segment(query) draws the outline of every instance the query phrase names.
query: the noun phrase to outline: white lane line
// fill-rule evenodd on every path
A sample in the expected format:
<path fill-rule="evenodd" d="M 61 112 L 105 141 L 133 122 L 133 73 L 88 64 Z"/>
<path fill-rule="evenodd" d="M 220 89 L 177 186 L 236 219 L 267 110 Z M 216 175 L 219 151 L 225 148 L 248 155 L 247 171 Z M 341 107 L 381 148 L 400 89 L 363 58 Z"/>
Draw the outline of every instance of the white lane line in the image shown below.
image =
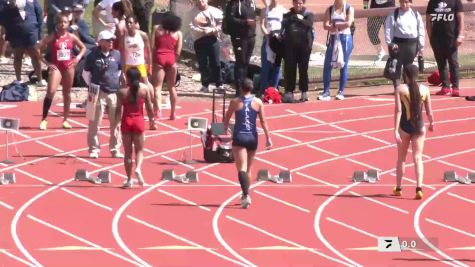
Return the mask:
<path fill-rule="evenodd" d="M 294 204 L 288 202 L 280 199 L 276 197 L 272 196 L 269 195 L 259 191 L 255 190 L 254 191 L 255 193 L 267 198 L 271 199 L 275 201 L 285 205 L 296 209 L 307 213 L 310 213 L 310 210 L 306 209 Z"/>
<path fill-rule="evenodd" d="M 295 242 L 276 235 L 267 231 L 256 226 L 243 221 L 228 215 L 226 218 L 237 223 L 247 227 L 278 240 L 293 246 L 318 255 L 328 260 L 333 261 L 346 266 L 353 266 L 349 264 L 340 260 L 327 255 L 323 253 L 312 248 L 307 247 Z"/>
<path fill-rule="evenodd" d="M 14 210 L 14 207 L 0 200 L 0 206 L 2 206 L 10 210 Z"/>
<path fill-rule="evenodd" d="M 192 246 L 206 251 L 216 256 L 233 263 L 237 265 L 247 267 L 247 265 L 226 256 L 222 254 L 211 249 L 194 242 L 182 237 L 168 231 L 157 226 L 151 224 L 135 217 L 130 215 L 125 216 L 131 220 L 143 225 L 147 227 L 155 230 L 179 240 Z"/>
<path fill-rule="evenodd" d="M 432 184 L 427 184 L 423 183 L 422 185 L 423 187 L 428 188 L 432 190 L 436 190 L 436 187 Z M 404 177 L 401 179 L 409 182 L 411 183 L 414 184 L 418 183 L 416 181 L 416 180 L 411 179 L 406 177 Z M 390 175 L 395 177 L 398 176 L 394 173 L 390 173 Z M 441 187 L 448 185 L 446 184 L 442 184 L 437 186 L 443 186 Z"/>
<path fill-rule="evenodd" d="M 315 215 L 314 222 L 314 229 L 316 234 L 318 238 L 324 245 L 326 247 L 335 254 L 353 266 L 358 266 L 358 267 L 362 266 L 346 256 L 330 244 L 323 235 L 320 225 L 322 217 L 322 214 L 325 209 L 334 199 L 347 190 L 359 184 L 360 184 L 358 181 L 345 187 L 336 192 L 334 195 L 328 198 L 319 206 Z"/>
<path fill-rule="evenodd" d="M 346 160 L 362 166 L 369 169 L 374 169 L 380 171 L 381 171 L 381 169 L 371 165 L 349 158 L 346 158 Z"/>
<path fill-rule="evenodd" d="M 128 255 L 138 262 L 143 266 L 152 266 L 130 250 L 130 248 L 126 245 L 121 236 L 119 230 L 119 222 L 121 217 L 125 211 L 128 206 L 129 206 L 136 200 L 142 196 L 154 190 L 160 186 L 168 182 L 166 180 L 158 183 L 135 195 L 130 198 L 122 205 L 119 208 L 115 213 L 113 217 L 112 226 L 112 232 L 114 238 L 118 244 L 126 253 Z"/>
<path fill-rule="evenodd" d="M 102 166 L 96 163 L 84 158 L 79 157 L 73 154 L 68 154 L 68 156 L 69 156 L 83 162 L 91 165 L 95 167 L 101 168 Z"/>
<path fill-rule="evenodd" d="M 328 220 L 340 225 L 355 231 L 373 238 L 379 238 L 375 235 L 370 233 L 363 230 L 347 224 L 331 218 L 327 217 L 327 221 Z M 415 250 L 407 250 L 417 254 L 418 254 L 431 259 L 438 262 L 444 263 L 451 266 L 458 267 L 460 267 L 450 262 L 444 261 L 440 259 L 429 254 L 425 253 L 421 251 Z"/>
<path fill-rule="evenodd" d="M 306 146 L 308 147 L 321 152 L 334 156 L 339 156 L 339 154 L 334 153 L 324 149 L 323 149 L 310 144 Z"/>
<path fill-rule="evenodd" d="M 194 202 L 183 198 L 172 193 L 170 193 L 166 191 L 159 189 L 158 192 L 162 193 L 168 196 L 183 202 L 188 204 L 192 206 L 195 206 L 203 210 L 210 212 L 211 210 L 210 208 L 200 205 Z"/>
<path fill-rule="evenodd" d="M 371 237 L 376 239 L 379 237 L 375 235 L 358 228 L 355 227 L 342 222 L 332 218 L 329 217 L 325 218 L 329 221 L 333 222 L 337 224 L 353 230 L 355 231 Z"/>
<path fill-rule="evenodd" d="M 225 182 L 231 185 L 236 186 L 240 186 L 240 184 L 231 180 L 224 178 L 214 174 L 207 171 L 202 171 L 202 173 L 214 178 Z"/>
<path fill-rule="evenodd" d="M 174 159 L 170 157 L 163 155 L 162 154 L 162 158 L 163 158 L 170 161 L 182 166 L 184 166 L 190 169 L 194 170 L 195 168 L 195 167 L 190 165 Z"/>
<path fill-rule="evenodd" d="M 62 188 L 60 189 L 64 191 L 67 193 L 76 197 L 92 204 L 98 207 L 105 209 L 109 211 L 110 211 L 114 210 L 110 207 L 97 202 L 80 194 L 77 193 L 66 188 Z"/>
<path fill-rule="evenodd" d="M 279 133 L 273 132 L 270 133 L 272 134 L 280 137 L 291 141 L 297 143 L 302 143 L 302 141 L 294 138 L 289 137 Z"/>
<path fill-rule="evenodd" d="M 14 169 L 16 170 L 14 171 L 19 172 L 23 174 L 41 182 L 48 185 L 52 185 L 53 183 L 47 180 L 40 177 L 34 175 L 30 173 L 17 168 Z"/>
<path fill-rule="evenodd" d="M 389 208 L 405 214 L 409 214 L 409 211 L 399 208 L 383 202 L 367 197 L 352 191 L 350 191 L 351 194 L 356 196 L 361 197 L 367 200 L 372 202 Z"/>
<path fill-rule="evenodd" d="M 448 166 L 450 166 L 466 171 L 471 173 L 475 172 L 475 170 L 469 168 L 463 167 L 463 166 L 452 163 L 442 160 L 439 160 L 437 161 Z"/>
<path fill-rule="evenodd" d="M 53 229 L 70 237 L 86 244 L 102 251 L 113 256 L 123 260 L 134 265 L 136 265 L 140 266 L 138 263 L 131 260 L 127 258 L 122 255 L 112 251 L 99 245 L 85 239 L 69 232 L 57 226 L 51 224 L 34 216 L 28 213 L 27 217 L 32 220 L 49 228 Z"/>
<path fill-rule="evenodd" d="M 428 240 L 425 236 L 421 229 L 420 224 L 421 214 L 425 207 L 437 197 L 445 191 L 458 184 L 453 183 L 437 191 L 425 200 L 418 208 L 415 213 L 414 218 L 414 222 L 413 224 L 416 232 L 419 238 L 431 249 L 444 258 L 450 262 L 454 262 L 460 266 L 468 267 L 469 266 L 459 261 L 454 259 L 448 255 L 443 252 Z"/>
<path fill-rule="evenodd" d="M 448 193 L 447 194 L 451 196 L 459 199 L 470 203 L 475 204 L 475 201 L 471 199 L 464 197 L 461 196 L 450 192 Z"/>
<path fill-rule="evenodd" d="M 16 145 L 29 142 L 34 142 L 40 140 L 52 138 L 61 136 L 65 135 L 69 135 L 74 133 L 78 133 L 85 132 L 85 130 L 78 130 L 76 131 L 66 131 L 59 133 L 61 134 L 48 135 L 32 138 L 24 134 L 26 139 L 19 141 L 9 143 L 9 145 Z M 0 148 L 6 146 L 6 144 L 2 144 L 1 146 L 0 144 Z M 19 131 L 14 132 L 16 133 L 20 133 Z M 32 132 L 30 131 L 22 131 L 25 132 Z M 46 131 L 40 131 L 44 133 Z M 24 136 L 21 134 L 20 134 L 20 136 Z"/>
<path fill-rule="evenodd" d="M 216 211 L 213 217 L 212 222 L 213 231 L 216 238 L 223 247 L 233 256 L 249 266 L 257 266 L 242 256 L 238 253 L 226 242 L 221 234 L 219 226 L 219 219 L 224 210 L 225 207 L 229 205 L 229 204 L 233 199 L 238 198 L 241 194 L 241 192 L 238 192 L 227 199 L 222 203 L 221 204 Z M 250 190 L 264 183 L 264 181 L 260 181 L 255 184 L 250 186 L 249 190 Z"/>
<path fill-rule="evenodd" d="M 301 172 L 296 172 L 296 174 L 297 174 L 308 179 L 324 184 L 319 186 L 330 186 L 335 188 L 339 188 L 339 185 L 333 184 L 319 179 L 303 173 Z M 346 186 L 345 184 L 344 186 Z"/>
<path fill-rule="evenodd" d="M 46 143 L 42 141 L 37 141 L 35 142 L 51 149 L 52 150 L 53 150 L 59 153 L 64 153 L 64 151 L 53 146 Z"/>
<path fill-rule="evenodd" d="M 466 231 L 462 230 L 452 226 L 445 224 L 439 222 L 428 218 L 425 219 L 425 220 L 431 223 L 447 229 L 449 229 L 456 232 L 467 236 L 473 238 L 475 238 L 475 234 L 470 233 Z"/>
<path fill-rule="evenodd" d="M 9 252 L 5 249 L 0 249 L 0 253 L 2 253 L 9 257 L 10 257 L 28 266 L 35 267 L 35 265 L 34 265 L 29 262 L 28 262 L 25 260 Z"/>
<path fill-rule="evenodd" d="M 288 170 L 288 168 L 283 166 L 270 161 L 264 159 L 259 157 L 255 156 L 254 160 L 258 160 L 265 163 L 280 169 L 281 170 Z"/>

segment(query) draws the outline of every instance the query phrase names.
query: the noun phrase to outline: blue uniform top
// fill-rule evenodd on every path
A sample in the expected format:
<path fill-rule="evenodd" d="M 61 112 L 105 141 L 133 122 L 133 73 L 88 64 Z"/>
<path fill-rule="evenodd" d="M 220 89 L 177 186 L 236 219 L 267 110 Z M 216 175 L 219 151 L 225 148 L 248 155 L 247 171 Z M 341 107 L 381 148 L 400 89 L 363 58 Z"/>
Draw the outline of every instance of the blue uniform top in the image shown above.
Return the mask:
<path fill-rule="evenodd" d="M 241 97 L 241 101 L 242 101 L 244 105 L 242 109 L 235 111 L 235 119 L 234 136 L 241 134 L 252 134 L 257 137 L 256 119 L 258 112 L 252 108 L 252 103 L 255 96 L 247 97 Z"/>

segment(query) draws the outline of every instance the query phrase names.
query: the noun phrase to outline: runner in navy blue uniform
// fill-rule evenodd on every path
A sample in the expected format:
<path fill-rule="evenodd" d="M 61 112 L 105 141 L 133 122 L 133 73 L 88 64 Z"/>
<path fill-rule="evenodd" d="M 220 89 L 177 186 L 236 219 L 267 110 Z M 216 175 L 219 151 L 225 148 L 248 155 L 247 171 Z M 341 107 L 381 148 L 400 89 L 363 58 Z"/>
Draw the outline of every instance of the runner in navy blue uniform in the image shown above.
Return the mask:
<path fill-rule="evenodd" d="M 230 103 L 224 119 L 224 126 L 225 132 L 227 135 L 229 122 L 233 114 L 235 114 L 235 125 L 233 135 L 233 154 L 236 164 L 240 184 L 242 189 L 241 204 L 241 208 L 246 208 L 251 204 L 251 200 L 249 196 L 249 192 L 250 180 L 249 180 L 252 163 L 258 146 L 258 137 L 256 123 L 257 116 L 259 116 L 260 121 L 266 137 L 266 147 L 270 148 L 272 145 L 264 114 L 264 107 L 262 101 L 250 94 L 253 89 L 253 82 L 249 79 L 245 79 L 242 88 L 241 96 L 234 98 Z"/>

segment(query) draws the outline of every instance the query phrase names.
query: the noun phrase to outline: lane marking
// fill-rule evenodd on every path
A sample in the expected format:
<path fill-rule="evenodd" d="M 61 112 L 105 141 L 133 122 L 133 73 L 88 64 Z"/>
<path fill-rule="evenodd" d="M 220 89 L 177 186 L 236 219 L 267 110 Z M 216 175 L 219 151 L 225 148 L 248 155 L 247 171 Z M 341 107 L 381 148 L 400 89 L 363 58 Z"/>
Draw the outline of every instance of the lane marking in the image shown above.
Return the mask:
<path fill-rule="evenodd" d="M 10 210 L 14 210 L 14 207 L 0 200 L 0 206 L 2 206 Z"/>
<path fill-rule="evenodd" d="M 62 188 L 60 189 L 64 191 L 67 193 L 76 197 L 92 204 L 96 206 L 106 210 L 110 211 L 114 210 L 111 207 L 101 204 L 95 201 L 80 194 L 70 190 L 66 188 Z"/>
<path fill-rule="evenodd" d="M 138 223 L 167 235 L 179 240 L 192 246 L 195 247 L 199 248 L 208 252 L 223 259 L 238 265 L 241 266 L 247 267 L 247 265 L 235 260 L 215 251 L 214 250 L 203 246 L 199 244 L 182 237 L 172 233 L 166 230 L 139 219 L 135 217 L 130 215 L 126 215 L 127 218 Z"/>
<path fill-rule="evenodd" d="M 27 261 L 9 252 L 8 250 L 4 249 L 0 249 L 0 253 L 2 253 L 9 257 L 18 261 L 28 266 L 34 267 L 36 266 Z"/>
<path fill-rule="evenodd" d="M 188 204 L 192 206 L 194 206 L 206 211 L 210 212 L 211 210 L 210 208 L 200 205 L 194 202 L 183 198 L 176 195 L 160 189 L 157 190 L 157 191 L 166 195 L 173 198 Z"/>
<path fill-rule="evenodd" d="M 127 258 L 122 255 L 112 251 L 109 249 L 103 247 L 85 239 L 69 232 L 57 226 L 51 224 L 34 216 L 28 213 L 27 217 L 32 220 L 49 228 L 53 229 L 70 237 L 86 244 L 104 252 L 108 254 L 123 260 L 132 264 L 140 266 L 138 263 Z"/>
<path fill-rule="evenodd" d="M 349 264 L 340 260 L 327 255 L 312 248 L 306 247 L 300 244 L 276 235 L 258 227 L 238 219 L 228 215 L 226 218 L 237 223 L 247 227 L 264 234 L 278 240 L 291 245 L 295 247 L 301 248 L 301 249 L 318 255 L 331 261 L 333 261 L 346 266 L 353 266 Z"/>
<path fill-rule="evenodd" d="M 306 209 L 294 204 L 288 202 L 280 199 L 278 198 L 264 193 L 256 190 L 254 190 L 254 194 L 255 193 L 262 196 L 280 203 L 287 206 L 291 207 L 300 211 L 307 212 L 305 213 L 310 213 L 310 210 Z"/>
<path fill-rule="evenodd" d="M 452 226 L 442 223 L 439 222 L 428 218 L 425 219 L 425 220 L 431 223 L 447 229 L 449 229 L 456 232 L 467 236 L 473 238 L 475 238 L 475 234 L 473 234 L 469 232 L 462 230 Z"/>
<path fill-rule="evenodd" d="M 460 266 L 468 267 L 469 266 L 459 261 L 454 259 L 448 255 L 443 252 L 428 240 L 423 233 L 420 226 L 420 221 L 422 212 L 427 205 L 437 197 L 445 191 L 453 187 L 458 184 L 453 183 L 441 189 L 440 189 L 430 196 L 419 206 L 415 213 L 414 218 L 414 228 L 418 236 L 428 247 L 441 256 L 450 262 L 453 262 Z"/>
<path fill-rule="evenodd" d="M 409 211 L 402 209 L 386 203 L 370 198 L 354 192 L 352 191 L 350 191 L 350 194 L 360 197 L 361 197 L 367 200 L 372 202 L 386 207 L 394 210 L 405 214 L 409 214 Z"/>
<path fill-rule="evenodd" d="M 450 193 L 446 193 L 451 196 L 459 199 L 470 203 L 475 204 L 475 201 L 471 199 L 469 199 L 465 197 L 463 197 L 459 195 L 449 192 Z"/>

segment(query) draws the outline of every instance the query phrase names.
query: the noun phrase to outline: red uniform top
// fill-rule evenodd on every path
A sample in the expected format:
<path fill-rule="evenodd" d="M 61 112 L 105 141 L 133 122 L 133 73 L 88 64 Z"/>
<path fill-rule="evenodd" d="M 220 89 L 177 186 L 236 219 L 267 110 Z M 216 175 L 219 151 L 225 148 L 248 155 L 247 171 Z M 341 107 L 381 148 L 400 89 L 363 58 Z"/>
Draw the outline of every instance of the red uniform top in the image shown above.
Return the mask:
<path fill-rule="evenodd" d="M 126 100 L 122 102 L 123 106 L 123 111 L 122 115 L 121 128 L 122 133 L 144 133 L 144 99 L 138 96 L 137 103 L 133 103 L 129 102 L 130 94 Z"/>
<path fill-rule="evenodd" d="M 172 65 L 176 63 L 176 59 L 175 48 L 178 41 L 170 34 L 166 34 L 162 35 L 156 35 L 155 40 L 155 63 L 164 67 Z"/>
<path fill-rule="evenodd" d="M 66 70 L 71 64 L 73 60 L 73 53 L 72 51 L 74 47 L 74 43 L 70 33 L 66 33 L 65 35 L 61 37 L 55 32 L 55 38 L 52 43 L 51 48 L 51 62 L 55 65 L 62 71 Z"/>

